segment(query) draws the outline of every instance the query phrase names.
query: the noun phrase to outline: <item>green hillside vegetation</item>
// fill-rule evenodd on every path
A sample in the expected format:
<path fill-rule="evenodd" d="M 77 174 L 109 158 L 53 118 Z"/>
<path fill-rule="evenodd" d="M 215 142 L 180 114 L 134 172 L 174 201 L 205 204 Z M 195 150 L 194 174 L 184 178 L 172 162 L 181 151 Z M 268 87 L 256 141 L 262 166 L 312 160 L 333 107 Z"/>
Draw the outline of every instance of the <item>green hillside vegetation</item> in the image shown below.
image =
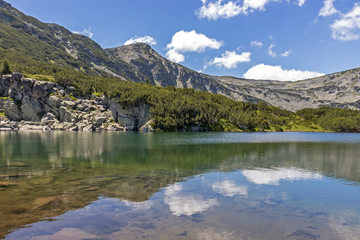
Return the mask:
<path fill-rule="evenodd" d="M 325 129 L 331 130 L 337 132 L 360 132 L 360 112 L 356 110 L 344 109 L 335 108 L 327 107 L 322 107 L 317 109 L 306 109 L 300 110 L 296 113 L 302 118 L 305 125 L 316 124 L 320 126 Z"/>
<path fill-rule="evenodd" d="M 192 126 L 200 126 L 207 131 L 322 131 L 345 132 L 360 132 L 360 111 L 354 110 L 325 107 L 317 109 L 304 109 L 295 113 L 272 106 L 267 105 L 263 102 L 256 104 L 249 102 L 238 102 L 221 95 L 190 89 L 180 89 L 173 87 L 159 87 L 148 84 L 123 81 L 117 78 L 107 78 L 88 75 L 83 72 L 59 67 L 57 71 L 39 70 L 40 74 L 36 74 L 32 71 L 23 73 L 25 76 L 41 80 L 53 81 L 65 86 L 71 85 L 75 87 L 79 96 L 89 96 L 94 93 L 101 94 L 111 97 L 119 97 L 121 104 L 126 107 L 132 107 L 146 104 L 151 106 L 151 113 L 154 120 L 154 128 L 158 131 L 167 131 L 190 130 Z"/>
<path fill-rule="evenodd" d="M 180 89 L 173 87 L 159 87 L 149 84 L 129 82 L 114 78 L 110 78 L 96 77 L 85 75 L 79 72 L 67 72 L 61 71 L 54 75 L 55 81 L 63 85 L 72 85 L 76 87 L 79 95 L 89 95 L 95 93 L 102 93 L 110 97 L 119 97 L 120 102 L 123 106 L 130 107 L 138 106 L 141 104 L 147 104 L 151 106 L 151 111 L 154 121 L 154 127 L 159 131 L 167 131 L 190 130 L 191 126 L 195 126 L 199 125 L 208 131 L 323 131 L 346 132 L 360 132 L 360 111 L 325 107 L 317 109 L 305 109 L 295 113 L 272 106 L 267 105 L 263 102 L 256 104 L 248 102 L 238 102 L 230 99 L 224 96 L 196 90 L 192 89 Z"/>

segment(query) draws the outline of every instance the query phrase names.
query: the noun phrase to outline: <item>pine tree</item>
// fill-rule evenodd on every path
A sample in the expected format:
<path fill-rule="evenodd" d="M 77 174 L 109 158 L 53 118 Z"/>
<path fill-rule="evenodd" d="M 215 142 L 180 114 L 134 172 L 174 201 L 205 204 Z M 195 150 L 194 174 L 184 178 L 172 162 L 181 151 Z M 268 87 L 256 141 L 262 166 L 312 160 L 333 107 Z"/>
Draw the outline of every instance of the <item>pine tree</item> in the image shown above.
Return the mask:
<path fill-rule="evenodd" d="M 3 68 L 1 73 L 4 75 L 7 74 L 11 74 L 12 72 L 10 68 L 9 64 L 6 59 L 5 61 L 4 59 L 3 64 Z"/>

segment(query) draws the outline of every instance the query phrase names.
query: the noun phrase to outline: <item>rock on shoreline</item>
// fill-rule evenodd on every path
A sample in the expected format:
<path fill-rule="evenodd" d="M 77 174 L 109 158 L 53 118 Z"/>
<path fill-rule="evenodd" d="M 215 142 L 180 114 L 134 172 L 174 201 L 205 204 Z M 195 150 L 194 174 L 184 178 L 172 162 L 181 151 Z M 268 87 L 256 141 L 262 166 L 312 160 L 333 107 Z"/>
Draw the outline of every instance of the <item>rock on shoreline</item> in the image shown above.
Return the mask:
<path fill-rule="evenodd" d="M 74 88 L 70 86 L 64 87 L 52 82 L 41 81 L 25 78 L 19 73 L 14 73 L 11 75 L 6 75 L 0 76 L 0 130 L 27 130 L 50 131 L 56 130 L 71 131 L 154 131 L 151 126 L 150 111 L 150 107 L 144 104 L 137 107 L 127 108 L 120 105 L 118 99 L 104 96 L 97 96 L 93 95 L 88 98 L 77 98 Z"/>

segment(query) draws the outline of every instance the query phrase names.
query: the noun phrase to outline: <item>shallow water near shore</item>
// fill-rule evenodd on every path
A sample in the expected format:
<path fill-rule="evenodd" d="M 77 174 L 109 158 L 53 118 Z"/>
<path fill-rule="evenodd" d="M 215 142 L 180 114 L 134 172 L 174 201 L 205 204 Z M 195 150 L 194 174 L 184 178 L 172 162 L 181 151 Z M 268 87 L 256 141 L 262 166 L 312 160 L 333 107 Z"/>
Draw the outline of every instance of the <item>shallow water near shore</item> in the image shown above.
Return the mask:
<path fill-rule="evenodd" d="M 0 239 L 30 239 L 34 240 L 51 239 L 164 239 L 357 239 L 360 235 L 360 134 L 308 133 L 84 133 L 55 132 L 49 133 L 24 132 L 0 132 Z"/>

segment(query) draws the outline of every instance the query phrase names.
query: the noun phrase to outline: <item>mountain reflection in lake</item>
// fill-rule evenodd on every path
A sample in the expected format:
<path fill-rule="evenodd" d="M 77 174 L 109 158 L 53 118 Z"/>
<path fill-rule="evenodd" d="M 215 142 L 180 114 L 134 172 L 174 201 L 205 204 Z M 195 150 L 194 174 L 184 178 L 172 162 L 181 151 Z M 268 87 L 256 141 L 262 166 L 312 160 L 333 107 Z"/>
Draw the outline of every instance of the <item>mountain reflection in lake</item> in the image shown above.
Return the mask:
<path fill-rule="evenodd" d="M 173 133 L 151 134 L 129 133 L 28 133 L 0 132 L 0 238 L 11 239 L 134 239 L 138 238 L 153 239 L 357 239 L 360 234 L 360 162 L 360 134 L 288 133 Z"/>

